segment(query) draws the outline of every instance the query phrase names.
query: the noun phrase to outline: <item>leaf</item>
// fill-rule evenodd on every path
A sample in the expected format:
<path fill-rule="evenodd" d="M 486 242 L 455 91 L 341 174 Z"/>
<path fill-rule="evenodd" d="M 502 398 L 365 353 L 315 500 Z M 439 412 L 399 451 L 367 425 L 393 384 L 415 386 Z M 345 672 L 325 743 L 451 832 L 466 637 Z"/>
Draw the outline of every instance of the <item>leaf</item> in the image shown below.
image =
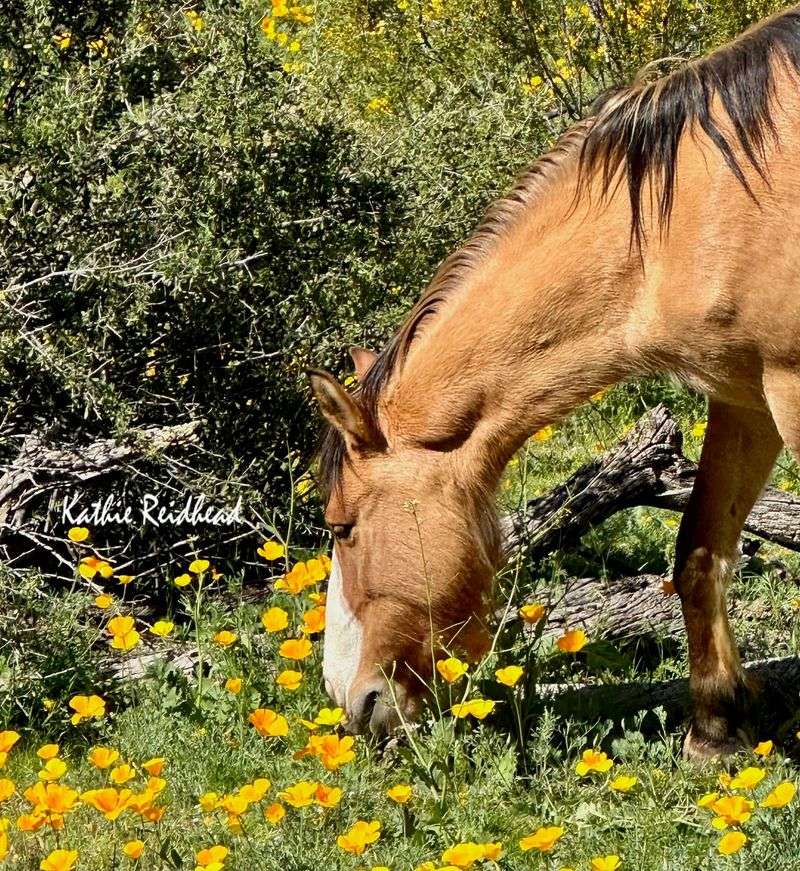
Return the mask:
<path fill-rule="evenodd" d="M 605 640 L 598 640 L 590 643 L 581 651 L 585 654 L 588 667 L 595 671 L 604 671 L 618 672 L 630 669 L 632 665 L 630 657 L 620 651 L 611 643 Z"/>

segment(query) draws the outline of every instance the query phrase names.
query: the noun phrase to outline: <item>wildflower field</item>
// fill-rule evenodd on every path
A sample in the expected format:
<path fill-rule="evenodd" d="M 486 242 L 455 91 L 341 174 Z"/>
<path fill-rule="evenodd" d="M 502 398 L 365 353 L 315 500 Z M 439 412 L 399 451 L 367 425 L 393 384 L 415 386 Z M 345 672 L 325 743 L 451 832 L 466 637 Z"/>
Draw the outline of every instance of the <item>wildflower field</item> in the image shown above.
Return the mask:
<path fill-rule="evenodd" d="M 647 651 L 639 639 L 612 644 L 576 628 L 550 638 L 538 630 L 566 575 L 566 563 L 555 558 L 533 571 L 511 565 L 498 580 L 498 608 L 512 618 L 497 632 L 492 652 L 477 664 L 439 654 L 431 704 L 419 724 L 402 729 L 388 744 L 346 734 L 342 711 L 332 707 L 321 686 L 321 647 L 328 560 L 326 549 L 307 552 L 276 536 L 257 546 L 258 569 L 224 574 L 201 552 L 173 569 L 169 596 L 162 605 L 136 594 L 136 577 L 120 573 L 94 548 L 92 530 L 76 526 L 64 532 L 76 557 L 73 589 L 54 596 L 38 579 L 3 576 L 3 716 L 8 727 L 0 733 L 2 852 L 7 868 L 160 868 L 515 869 L 793 869 L 800 863 L 797 839 L 798 721 L 773 719 L 754 745 L 724 766 L 681 761 L 682 730 L 662 710 L 620 721 L 611 705 L 605 716 L 584 718 L 550 707 L 543 687 L 657 681 L 684 674 L 682 642 Z M 791 584 L 771 567 L 777 548 L 741 578 L 734 591 L 737 632 L 748 659 L 797 653 L 797 622 Z M 538 435 L 512 466 L 502 493 L 511 504 L 523 485 L 531 493 L 580 459 L 589 439 L 619 436 L 623 403 L 607 395 L 563 427 Z M 645 561 L 653 569 L 667 568 L 675 524 L 672 515 L 641 510 L 601 532 L 579 552 L 584 561 Z M 796 469 L 787 459 L 776 473 L 787 488 Z M 120 672 L 119 665 L 146 662 L 142 673 Z M 697 450 L 698 439 L 690 434 L 688 451 Z M 793 573 L 791 560 L 773 563 Z"/>
<path fill-rule="evenodd" d="M 653 688 L 686 675 L 685 640 L 679 633 L 609 639 L 601 623 L 546 632 L 547 616 L 572 579 L 592 576 L 608 582 L 646 572 L 669 578 L 679 515 L 644 507 L 618 513 L 572 548 L 531 564 L 520 555 L 497 577 L 493 648 L 480 662 L 465 662 L 457 651 L 436 652 L 430 698 L 421 718 L 383 742 L 347 734 L 343 713 L 325 696 L 321 672 L 330 548 L 315 487 L 313 450 L 319 427 L 302 370 L 326 365 L 348 383 L 347 344 L 381 345 L 435 269 L 520 169 L 613 83 L 703 52 L 776 7 L 760 0 L 611 0 L 583 3 L 548 0 L 359 0 L 198 2 L 22 0 L 0 6 L 0 480 L 34 432 L 82 457 L 92 445 L 134 446 L 151 427 L 185 426 L 192 439 L 149 448 L 97 484 L 123 499 L 157 489 L 242 505 L 243 527 L 67 523 L 54 496 L 26 503 L 19 528 L 0 510 L 0 869 L 52 871 L 130 869 L 413 871 L 536 871 L 795 871 L 800 868 L 800 710 L 765 697 L 751 747 L 723 764 L 694 765 L 680 758 L 685 725 L 666 708 L 626 715 L 620 703 L 631 686 Z M 681 387 L 657 379 L 600 393 L 570 419 L 536 434 L 510 465 L 498 497 L 506 513 L 547 491 L 623 437 L 647 408 L 666 401 L 683 428 L 686 455 L 696 460 L 704 431 L 704 403 Z M 800 647 L 800 558 L 764 544 L 740 568 L 729 596 L 744 661 L 796 656 Z M 597 686 L 611 693 L 591 715 L 570 705 L 570 692 Z M 771 483 L 786 492 L 800 493 L 800 469 L 784 454 Z M 85 476 L 86 501 L 106 493 Z"/>

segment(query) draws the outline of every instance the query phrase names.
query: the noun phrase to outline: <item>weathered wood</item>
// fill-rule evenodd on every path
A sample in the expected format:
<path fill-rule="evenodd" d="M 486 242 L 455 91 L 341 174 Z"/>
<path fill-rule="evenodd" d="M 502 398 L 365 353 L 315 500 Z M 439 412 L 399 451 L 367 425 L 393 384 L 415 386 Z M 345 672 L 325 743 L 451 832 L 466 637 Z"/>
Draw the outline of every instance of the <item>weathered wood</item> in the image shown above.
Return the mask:
<path fill-rule="evenodd" d="M 555 550 L 570 548 L 588 531 L 620 510 L 637 506 L 647 506 L 682 511 L 686 507 L 698 467 L 682 455 L 683 436 L 665 405 L 659 405 L 643 417 L 625 439 L 612 449 L 578 469 L 567 481 L 543 496 L 529 501 L 524 509 L 506 519 L 505 527 L 507 546 L 510 552 L 522 550 L 531 558 L 540 558 Z M 745 531 L 793 550 L 800 550 L 800 498 L 773 488 L 767 488 L 753 509 L 745 525 Z"/>
<path fill-rule="evenodd" d="M 132 461 L 176 445 L 183 445 L 195 442 L 201 421 L 193 421 L 188 423 L 164 427 L 150 427 L 133 430 L 123 443 L 112 439 L 101 439 L 84 446 L 53 447 L 39 433 L 32 433 L 25 438 L 18 455 L 10 465 L 0 468 L 3 473 L 0 477 L 0 533 L 4 527 L 13 528 L 21 523 L 30 504 L 60 488 L 82 485 L 115 471 Z"/>
<path fill-rule="evenodd" d="M 679 599 L 675 594 L 665 594 L 663 586 L 665 579 L 657 575 L 642 575 L 608 581 L 595 578 L 572 579 L 568 581 L 562 593 L 552 601 L 545 623 L 544 634 L 548 636 L 561 635 L 566 629 L 583 628 L 591 638 L 621 639 L 645 636 L 670 636 L 679 634 L 684 630 Z"/>

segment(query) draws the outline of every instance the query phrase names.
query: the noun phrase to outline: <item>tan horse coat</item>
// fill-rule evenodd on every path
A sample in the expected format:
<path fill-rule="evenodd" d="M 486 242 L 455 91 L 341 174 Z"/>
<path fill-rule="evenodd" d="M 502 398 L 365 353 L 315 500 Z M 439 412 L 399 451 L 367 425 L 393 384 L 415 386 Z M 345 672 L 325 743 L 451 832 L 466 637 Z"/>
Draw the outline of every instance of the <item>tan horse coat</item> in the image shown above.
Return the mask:
<path fill-rule="evenodd" d="M 667 372 L 709 396 L 709 422 L 695 490 L 678 536 L 675 577 L 687 625 L 694 713 L 686 751 L 696 755 L 727 752 L 740 742 L 749 693 L 726 617 L 725 595 L 743 522 L 766 480 L 783 442 L 800 456 L 800 82 L 800 12 L 791 10 L 766 21 L 730 45 L 668 77 L 617 92 L 534 166 L 511 195 L 496 205 L 472 239 L 446 262 L 393 340 L 382 354 L 356 353 L 362 388 L 351 398 L 325 373 L 311 373 L 312 387 L 332 428 L 321 461 L 341 581 L 340 620 L 332 628 L 342 650 L 358 631 L 358 662 L 338 692 L 333 657 L 325 658 L 330 688 L 348 708 L 355 729 L 369 722 L 376 731 L 392 723 L 392 705 L 411 716 L 436 645 L 460 639 L 466 647 L 479 647 L 484 598 L 500 555 L 491 495 L 508 460 L 534 431 L 564 416 L 600 389 L 620 380 Z M 389 705 L 380 673 L 393 672 L 399 690 Z"/>

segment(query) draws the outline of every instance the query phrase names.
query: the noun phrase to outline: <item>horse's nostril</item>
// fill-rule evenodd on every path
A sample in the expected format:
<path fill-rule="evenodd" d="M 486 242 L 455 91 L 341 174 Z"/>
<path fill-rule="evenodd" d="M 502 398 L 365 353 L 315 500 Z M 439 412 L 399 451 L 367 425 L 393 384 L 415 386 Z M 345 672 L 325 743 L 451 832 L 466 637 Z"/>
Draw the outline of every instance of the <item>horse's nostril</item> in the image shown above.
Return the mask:
<path fill-rule="evenodd" d="M 362 722 L 368 721 L 371 716 L 380 695 L 379 691 L 373 690 L 365 696 L 361 714 L 361 718 Z"/>
<path fill-rule="evenodd" d="M 350 722 L 348 728 L 352 731 L 359 733 L 363 731 L 369 722 L 376 704 L 380 696 L 380 690 L 373 690 L 364 694 L 352 707 L 349 718 Z"/>

